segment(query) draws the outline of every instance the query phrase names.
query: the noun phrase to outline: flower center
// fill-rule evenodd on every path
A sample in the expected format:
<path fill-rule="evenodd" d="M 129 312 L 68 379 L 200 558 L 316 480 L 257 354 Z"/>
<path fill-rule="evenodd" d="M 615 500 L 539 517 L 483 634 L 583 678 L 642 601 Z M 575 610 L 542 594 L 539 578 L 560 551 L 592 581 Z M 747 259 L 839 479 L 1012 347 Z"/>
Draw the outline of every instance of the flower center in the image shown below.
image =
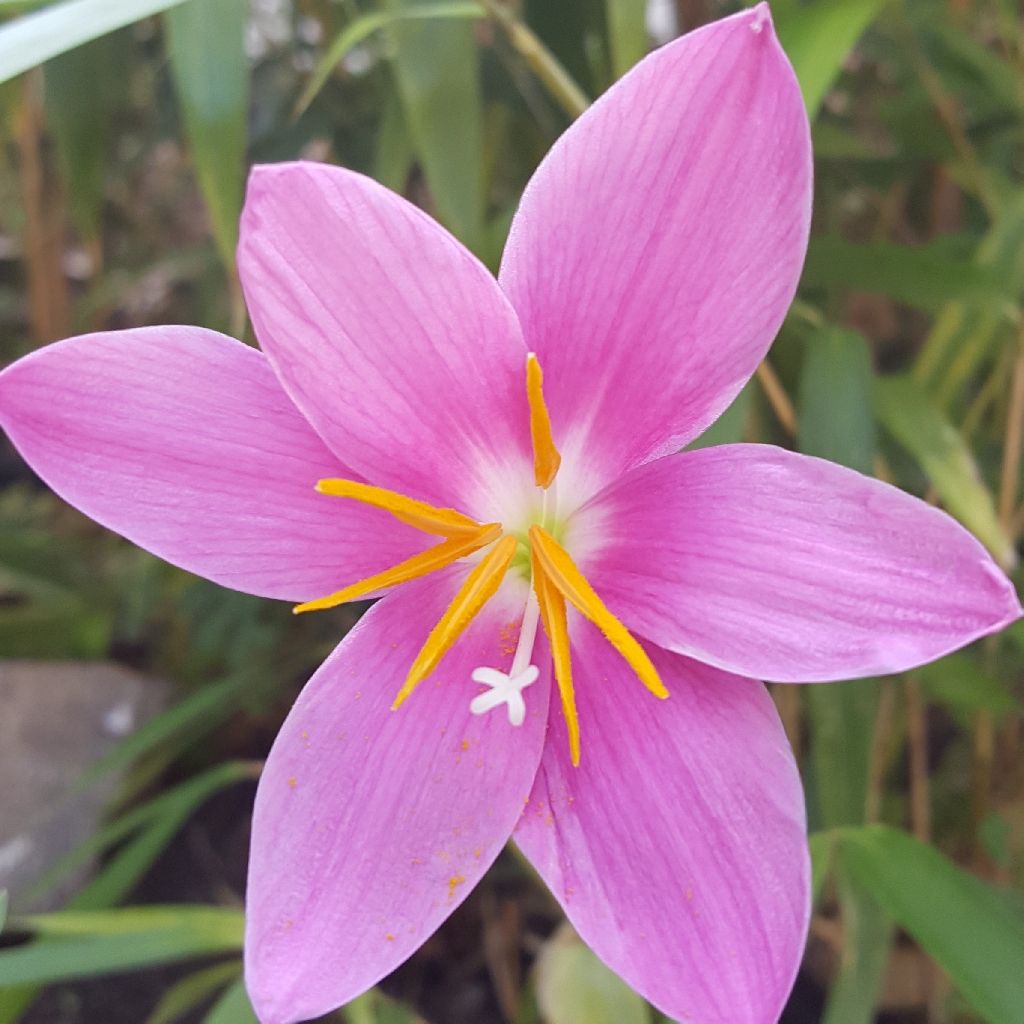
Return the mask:
<path fill-rule="evenodd" d="M 580 758 L 580 736 L 572 676 L 571 648 L 567 622 L 567 602 L 599 628 L 650 692 L 661 699 L 669 696 L 645 651 L 618 619 L 610 612 L 560 542 L 554 483 L 562 461 L 553 439 L 549 414 L 543 395 L 543 374 L 535 354 L 527 355 L 526 384 L 534 459 L 534 483 L 543 493 L 539 517 L 522 534 L 508 532 L 501 523 L 481 523 L 454 509 L 436 507 L 398 493 L 351 480 L 325 479 L 315 485 L 321 493 L 355 500 L 381 509 L 421 531 L 444 538 L 441 542 L 389 569 L 352 584 L 328 596 L 295 606 L 296 613 L 329 608 L 428 574 L 478 552 L 484 551 L 417 655 L 391 708 L 397 709 L 434 670 L 451 647 L 497 591 L 510 568 L 516 568 L 531 580 L 531 589 L 523 613 L 516 650 L 507 672 L 484 665 L 471 672 L 473 681 L 489 688 L 471 701 L 470 710 L 477 715 L 506 705 L 510 723 L 516 727 L 525 721 L 525 702 L 521 692 L 538 678 L 539 670 L 532 662 L 538 625 L 542 623 L 551 649 L 554 671 L 568 730 L 571 760 L 577 766 Z"/>

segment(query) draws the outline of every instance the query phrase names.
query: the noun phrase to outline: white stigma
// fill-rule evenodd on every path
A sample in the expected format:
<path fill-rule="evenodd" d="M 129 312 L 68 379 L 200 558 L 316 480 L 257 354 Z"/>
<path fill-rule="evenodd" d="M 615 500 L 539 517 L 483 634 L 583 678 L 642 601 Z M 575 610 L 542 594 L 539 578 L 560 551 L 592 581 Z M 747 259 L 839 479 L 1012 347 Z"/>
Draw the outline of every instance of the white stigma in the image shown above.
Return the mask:
<path fill-rule="evenodd" d="M 534 683 L 540 673 L 536 666 L 530 665 L 521 672 L 514 674 L 487 667 L 476 668 L 472 673 L 472 680 L 491 688 L 471 700 L 470 709 L 473 714 L 481 715 L 502 705 L 507 705 L 510 725 L 521 726 L 525 720 L 526 706 L 521 692 L 528 686 Z"/>
<path fill-rule="evenodd" d="M 522 691 L 535 682 L 539 674 L 539 669 L 530 663 L 537 632 L 539 619 L 539 607 L 535 596 L 531 590 L 526 606 L 515 653 L 508 672 L 485 666 L 475 668 L 471 675 L 473 681 L 492 688 L 471 700 L 470 709 L 473 714 L 481 715 L 503 704 L 507 705 L 510 725 L 521 726 L 524 722 L 526 709 Z"/>

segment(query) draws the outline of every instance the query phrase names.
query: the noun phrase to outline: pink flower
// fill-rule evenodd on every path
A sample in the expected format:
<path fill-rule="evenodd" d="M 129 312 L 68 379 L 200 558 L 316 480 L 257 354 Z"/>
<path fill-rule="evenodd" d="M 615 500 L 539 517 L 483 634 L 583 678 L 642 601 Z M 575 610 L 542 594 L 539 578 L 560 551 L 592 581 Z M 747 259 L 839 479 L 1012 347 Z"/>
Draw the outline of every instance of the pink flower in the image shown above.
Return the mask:
<path fill-rule="evenodd" d="M 153 328 L 75 338 L 30 355 L 0 375 L 0 420 L 18 448 L 50 487 L 97 520 L 175 564 L 236 589 L 320 607 L 387 590 L 305 687 L 273 747 L 257 794 L 248 892 L 247 978 L 254 1005 L 265 1024 L 313 1018 L 354 997 L 406 959 L 466 896 L 511 836 L 541 874 L 582 936 L 609 965 L 670 1016 L 706 1024 L 760 1024 L 777 1018 L 798 967 L 809 917 L 808 861 L 800 777 L 762 678 L 801 683 L 904 670 L 1000 628 L 1021 614 L 1014 591 L 978 543 L 946 515 L 890 487 L 834 465 L 774 448 L 743 444 L 676 454 L 726 407 L 762 359 L 794 294 L 811 218 L 811 150 L 802 99 L 763 4 L 661 48 L 608 92 L 556 144 L 528 186 L 513 226 L 498 282 L 430 218 L 370 180 L 344 170 L 302 163 L 256 168 L 249 185 L 238 261 L 263 354 L 199 327 Z"/>

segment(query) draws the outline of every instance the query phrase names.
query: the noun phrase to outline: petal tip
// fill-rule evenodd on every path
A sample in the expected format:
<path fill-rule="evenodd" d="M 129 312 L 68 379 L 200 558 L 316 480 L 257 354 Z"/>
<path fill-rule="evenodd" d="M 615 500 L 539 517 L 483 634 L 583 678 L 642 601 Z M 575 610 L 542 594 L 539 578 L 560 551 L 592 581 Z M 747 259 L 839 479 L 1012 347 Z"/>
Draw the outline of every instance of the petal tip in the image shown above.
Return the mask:
<path fill-rule="evenodd" d="M 774 27 L 770 7 L 766 0 L 762 1 L 749 11 L 747 16 L 749 29 L 756 34 L 774 35 Z M 763 32 L 767 27 L 768 33 Z"/>

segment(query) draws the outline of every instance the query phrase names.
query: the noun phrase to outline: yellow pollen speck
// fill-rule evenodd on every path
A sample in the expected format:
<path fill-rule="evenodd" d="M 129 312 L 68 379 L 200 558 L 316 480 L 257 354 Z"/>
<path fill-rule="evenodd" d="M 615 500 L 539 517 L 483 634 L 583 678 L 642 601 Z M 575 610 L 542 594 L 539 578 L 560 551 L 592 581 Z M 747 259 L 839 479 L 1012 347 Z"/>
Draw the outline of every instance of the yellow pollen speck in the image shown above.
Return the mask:
<path fill-rule="evenodd" d="M 300 735 L 303 740 L 307 740 L 309 738 L 309 734 L 308 730 L 302 730 L 300 734 Z"/>
<path fill-rule="evenodd" d="M 454 898 L 457 889 L 460 885 L 464 884 L 466 880 L 463 875 L 455 875 L 450 878 L 448 882 L 448 887 L 449 899 Z"/>
<path fill-rule="evenodd" d="M 387 942 L 391 942 L 395 941 L 395 936 L 391 933 L 390 932 L 385 935 Z"/>
<path fill-rule="evenodd" d="M 473 855 L 475 859 L 480 859 L 482 856 L 482 850 L 479 846 L 473 850 Z"/>
<path fill-rule="evenodd" d="M 691 885 L 687 885 L 685 897 L 688 902 L 692 902 L 693 898 L 693 890 Z"/>
<path fill-rule="evenodd" d="M 289 777 L 287 781 L 288 788 L 295 789 L 297 785 L 297 779 L 294 777 Z"/>
<path fill-rule="evenodd" d="M 462 751 L 465 752 L 469 750 L 471 745 L 470 741 L 467 739 L 462 739 L 460 746 Z"/>

